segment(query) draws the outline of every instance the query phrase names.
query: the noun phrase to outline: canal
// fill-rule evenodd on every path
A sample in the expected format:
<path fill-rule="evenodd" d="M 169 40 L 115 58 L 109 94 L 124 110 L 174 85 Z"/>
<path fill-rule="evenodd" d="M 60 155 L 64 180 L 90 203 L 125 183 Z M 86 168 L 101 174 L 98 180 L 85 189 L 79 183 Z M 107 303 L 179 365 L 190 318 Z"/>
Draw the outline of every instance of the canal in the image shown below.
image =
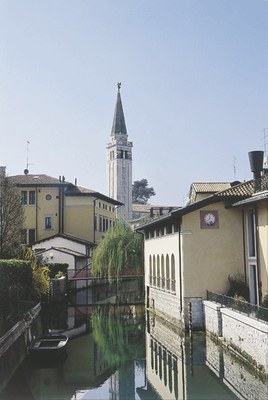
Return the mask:
<path fill-rule="evenodd" d="M 250 399 L 267 400 L 267 382 L 256 374 L 252 369 L 218 346 L 202 333 L 195 333 L 192 338 L 182 335 L 176 327 L 168 325 L 163 321 L 146 313 L 142 304 L 127 304 L 92 304 L 92 295 L 87 290 L 83 290 L 66 301 L 50 307 L 42 316 L 42 321 L 45 326 L 55 332 L 64 331 L 69 337 L 66 356 L 56 363 L 34 363 L 27 358 L 18 369 L 0 395 L 1 400 L 141 400 L 159 400 L 200 399 L 209 400 Z"/>

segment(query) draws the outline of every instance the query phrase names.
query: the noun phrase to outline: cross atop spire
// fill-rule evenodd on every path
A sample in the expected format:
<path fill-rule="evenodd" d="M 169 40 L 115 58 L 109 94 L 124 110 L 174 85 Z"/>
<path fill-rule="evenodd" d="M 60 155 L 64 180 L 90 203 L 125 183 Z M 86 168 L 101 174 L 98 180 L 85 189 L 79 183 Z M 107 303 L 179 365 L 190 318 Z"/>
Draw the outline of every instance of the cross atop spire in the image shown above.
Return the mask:
<path fill-rule="evenodd" d="M 118 90 L 119 93 L 121 86 L 121 82 L 118 82 L 117 84 Z"/>

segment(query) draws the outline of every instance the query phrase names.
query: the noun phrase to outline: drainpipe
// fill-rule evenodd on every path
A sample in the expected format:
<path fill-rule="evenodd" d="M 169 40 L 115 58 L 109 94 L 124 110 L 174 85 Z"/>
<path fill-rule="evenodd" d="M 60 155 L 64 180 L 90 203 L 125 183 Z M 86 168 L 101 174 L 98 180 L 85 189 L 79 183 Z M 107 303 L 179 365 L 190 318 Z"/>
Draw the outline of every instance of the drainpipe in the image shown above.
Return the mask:
<path fill-rule="evenodd" d="M 246 246 L 245 242 L 246 238 L 245 223 L 245 211 L 246 210 L 242 209 L 242 226 L 243 242 L 243 246 L 244 264 L 244 279 L 246 285 L 247 283 L 247 263 Z"/>
<path fill-rule="evenodd" d="M 256 244 L 255 242 L 256 248 L 256 265 L 257 271 L 258 289 L 257 304 L 259 307 L 262 301 L 262 282 L 260 281 L 260 277 L 259 258 L 259 238 L 258 219 L 258 215 L 256 207 L 254 208 L 255 218 L 255 232 Z"/>
<path fill-rule="evenodd" d="M 59 224 L 58 233 L 61 234 L 64 232 L 64 195 L 63 197 L 64 192 L 64 188 L 60 183 L 59 190 Z"/>
<path fill-rule="evenodd" d="M 96 229 L 96 224 L 97 226 L 96 221 L 96 197 L 93 201 L 93 242 L 95 245 L 96 233 L 95 235 Z"/>
<path fill-rule="evenodd" d="M 35 190 L 36 194 L 36 205 L 35 203 L 36 210 L 36 228 L 35 241 L 38 241 L 38 208 L 39 210 L 38 203 L 38 190 L 36 186 Z"/>
<path fill-rule="evenodd" d="M 181 218 L 179 221 L 178 237 L 179 243 L 179 279 L 180 297 L 180 310 L 181 314 L 183 310 L 183 301 L 182 284 L 182 253 L 181 244 L 182 246 L 181 239 Z"/>

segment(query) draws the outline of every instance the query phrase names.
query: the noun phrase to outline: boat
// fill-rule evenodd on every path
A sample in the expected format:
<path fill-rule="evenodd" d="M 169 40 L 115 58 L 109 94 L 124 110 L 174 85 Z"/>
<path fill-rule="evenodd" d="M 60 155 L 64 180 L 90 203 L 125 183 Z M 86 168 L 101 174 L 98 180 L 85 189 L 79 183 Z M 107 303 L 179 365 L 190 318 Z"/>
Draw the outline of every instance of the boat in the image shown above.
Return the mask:
<path fill-rule="evenodd" d="M 47 334 L 34 338 L 29 347 L 29 354 L 32 359 L 36 361 L 51 361 L 56 360 L 60 358 L 64 355 L 66 355 L 67 344 L 68 342 L 68 336 L 61 334 Z"/>

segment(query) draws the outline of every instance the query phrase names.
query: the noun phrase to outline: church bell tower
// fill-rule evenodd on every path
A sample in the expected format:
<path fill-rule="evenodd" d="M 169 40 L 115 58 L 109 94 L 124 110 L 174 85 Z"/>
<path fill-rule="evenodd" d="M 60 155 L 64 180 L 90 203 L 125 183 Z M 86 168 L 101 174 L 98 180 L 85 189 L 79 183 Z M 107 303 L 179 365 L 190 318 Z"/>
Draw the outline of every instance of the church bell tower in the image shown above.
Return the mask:
<path fill-rule="evenodd" d="M 125 205 L 117 208 L 117 215 L 129 222 L 132 218 L 132 149 L 133 145 L 132 142 L 128 141 L 128 137 L 122 104 L 120 91 L 121 87 L 121 83 L 118 83 L 118 88 L 117 97 L 111 133 L 111 139 L 107 146 L 108 179 L 109 191 L 109 196 L 114 199 L 121 202 Z"/>

